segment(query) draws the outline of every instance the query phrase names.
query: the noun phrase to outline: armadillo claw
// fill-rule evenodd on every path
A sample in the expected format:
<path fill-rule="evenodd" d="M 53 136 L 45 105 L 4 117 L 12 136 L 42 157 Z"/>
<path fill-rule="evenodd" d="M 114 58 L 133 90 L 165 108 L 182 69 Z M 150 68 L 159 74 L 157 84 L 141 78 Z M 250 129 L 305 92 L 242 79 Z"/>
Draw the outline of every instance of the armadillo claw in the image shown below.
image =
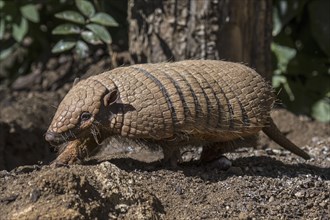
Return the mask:
<path fill-rule="evenodd" d="M 71 165 L 72 164 L 82 164 L 84 159 L 89 156 L 90 152 L 91 152 L 96 149 L 98 145 L 93 138 L 88 137 L 84 139 L 76 139 L 67 143 L 67 145 L 64 150 L 52 163 L 55 166 L 63 164 Z"/>
<path fill-rule="evenodd" d="M 73 140 L 75 141 L 68 142 L 68 143 L 63 152 L 61 152 L 59 156 L 50 164 L 55 167 L 66 165 L 68 165 L 80 163 L 79 156 L 79 147 L 81 147 L 81 142 L 77 140 Z"/>
<path fill-rule="evenodd" d="M 221 156 L 221 157 L 213 161 L 209 162 L 209 163 L 212 169 L 213 168 L 220 170 L 227 170 L 232 166 L 232 162 L 226 157 L 225 156 Z"/>

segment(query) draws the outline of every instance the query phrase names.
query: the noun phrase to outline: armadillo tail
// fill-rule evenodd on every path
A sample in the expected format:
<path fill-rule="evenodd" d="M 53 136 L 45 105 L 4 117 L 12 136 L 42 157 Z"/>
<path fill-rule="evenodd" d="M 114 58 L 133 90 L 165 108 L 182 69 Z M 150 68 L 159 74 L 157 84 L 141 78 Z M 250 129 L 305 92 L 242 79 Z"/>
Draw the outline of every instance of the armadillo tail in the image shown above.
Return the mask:
<path fill-rule="evenodd" d="M 271 118 L 270 119 L 270 126 L 266 127 L 263 128 L 263 132 L 270 138 L 278 144 L 284 148 L 297 155 L 307 160 L 310 159 L 310 155 L 308 155 L 308 154 L 293 143 L 284 136 L 277 127 Z"/>

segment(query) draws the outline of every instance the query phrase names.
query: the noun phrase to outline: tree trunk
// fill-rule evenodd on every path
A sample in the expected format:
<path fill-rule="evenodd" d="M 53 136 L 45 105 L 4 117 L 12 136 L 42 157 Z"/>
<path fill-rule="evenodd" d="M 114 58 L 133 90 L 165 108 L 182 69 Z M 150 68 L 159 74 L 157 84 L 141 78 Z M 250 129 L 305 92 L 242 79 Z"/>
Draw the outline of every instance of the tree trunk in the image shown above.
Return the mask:
<path fill-rule="evenodd" d="M 220 59 L 245 63 L 254 68 L 268 79 L 271 77 L 271 56 L 270 49 L 272 25 L 272 0 L 179 0 L 129 0 L 128 10 L 130 27 L 129 36 L 129 49 L 136 62 L 149 62 L 153 63 L 157 62 L 172 61 L 188 59 Z"/>

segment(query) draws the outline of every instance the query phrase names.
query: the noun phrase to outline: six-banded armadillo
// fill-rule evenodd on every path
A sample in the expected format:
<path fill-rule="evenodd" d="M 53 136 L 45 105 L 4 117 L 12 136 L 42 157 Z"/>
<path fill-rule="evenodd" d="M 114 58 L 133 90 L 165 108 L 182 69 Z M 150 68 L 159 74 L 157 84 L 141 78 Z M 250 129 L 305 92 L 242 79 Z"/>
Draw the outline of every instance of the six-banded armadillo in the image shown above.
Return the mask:
<path fill-rule="evenodd" d="M 83 148 L 89 150 L 93 149 L 106 138 L 113 136 L 119 136 L 150 144 L 156 144 L 162 147 L 164 152 L 164 161 L 175 164 L 180 157 L 178 147 L 188 145 L 205 145 L 201 159 L 207 161 L 220 157 L 219 152 L 223 153 L 227 151 L 224 144 L 247 138 L 256 134 L 261 130 L 278 144 L 305 159 L 309 159 L 309 155 L 295 145 L 282 135 L 270 117 L 270 111 L 275 100 L 272 89 L 258 73 L 244 65 L 230 62 L 205 60 L 190 60 L 172 63 L 143 64 L 117 68 L 99 75 L 93 76 L 79 82 L 70 90 L 61 103 L 46 134 L 46 140 L 56 144 L 67 142 L 68 146 L 57 159 L 61 163 L 73 163 L 82 157 Z"/>

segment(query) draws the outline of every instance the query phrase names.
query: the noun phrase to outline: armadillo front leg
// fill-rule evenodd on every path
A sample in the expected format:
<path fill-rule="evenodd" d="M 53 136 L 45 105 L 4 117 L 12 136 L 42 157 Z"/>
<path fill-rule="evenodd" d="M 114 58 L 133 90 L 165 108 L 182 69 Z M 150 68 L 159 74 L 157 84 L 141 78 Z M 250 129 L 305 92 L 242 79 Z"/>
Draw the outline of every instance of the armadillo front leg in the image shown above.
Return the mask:
<path fill-rule="evenodd" d="M 86 158 L 97 146 L 97 144 L 93 138 L 88 138 L 83 140 L 77 139 L 73 141 L 68 142 L 66 147 L 65 148 L 60 154 L 51 164 L 54 166 L 72 164 L 81 163 L 83 158 Z"/>

